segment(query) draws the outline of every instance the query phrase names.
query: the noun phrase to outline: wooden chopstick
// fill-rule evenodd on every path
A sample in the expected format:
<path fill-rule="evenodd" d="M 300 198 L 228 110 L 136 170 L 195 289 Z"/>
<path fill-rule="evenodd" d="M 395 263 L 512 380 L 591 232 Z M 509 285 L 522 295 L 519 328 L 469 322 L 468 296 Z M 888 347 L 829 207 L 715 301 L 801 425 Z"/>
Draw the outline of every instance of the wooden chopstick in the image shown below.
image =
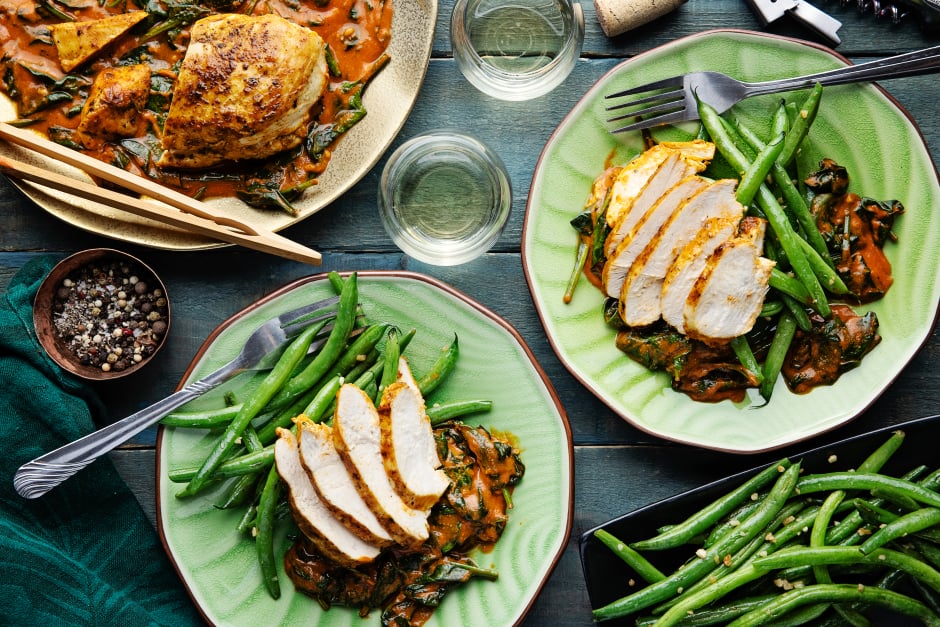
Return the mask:
<path fill-rule="evenodd" d="M 131 191 L 166 203 L 169 207 L 125 195 L 15 160 L 0 157 L 0 172 L 12 177 L 27 180 L 94 201 L 191 232 L 304 263 L 320 265 L 323 257 L 318 252 L 268 230 L 250 226 L 233 219 L 213 214 L 204 203 L 145 178 L 131 174 L 121 169 L 44 139 L 33 133 L 0 121 L 0 138 L 35 151 Z"/>

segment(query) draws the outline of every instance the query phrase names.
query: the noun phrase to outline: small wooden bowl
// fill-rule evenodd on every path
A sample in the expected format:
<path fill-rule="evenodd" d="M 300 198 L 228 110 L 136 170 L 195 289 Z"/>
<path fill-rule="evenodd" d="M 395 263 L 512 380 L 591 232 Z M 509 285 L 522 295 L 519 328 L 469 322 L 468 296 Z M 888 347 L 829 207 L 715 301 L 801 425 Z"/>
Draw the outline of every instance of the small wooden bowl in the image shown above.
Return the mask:
<path fill-rule="evenodd" d="M 33 303 L 33 320 L 39 342 L 51 358 L 65 370 L 85 379 L 99 381 L 121 378 L 138 371 L 153 358 L 165 342 L 171 319 L 169 298 L 163 283 L 152 269 L 134 256 L 114 249 L 96 248 L 75 253 L 58 263 L 40 285 Z M 141 281 L 144 287 L 139 295 L 134 287 Z M 93 268 L 98 270 L 94 278 L 89 274 Z M 125 298 L 120 298 L 120 291 L 125 291 Z M 77 335 L 83 342 L 73 341 Z"/>

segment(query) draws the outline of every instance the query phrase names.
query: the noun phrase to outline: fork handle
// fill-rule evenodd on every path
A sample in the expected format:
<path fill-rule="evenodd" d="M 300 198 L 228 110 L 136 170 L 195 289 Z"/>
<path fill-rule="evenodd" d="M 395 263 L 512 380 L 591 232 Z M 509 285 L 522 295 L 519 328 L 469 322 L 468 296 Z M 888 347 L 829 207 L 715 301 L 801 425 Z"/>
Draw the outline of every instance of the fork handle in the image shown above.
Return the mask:
<path fill-rule="evenodd" d="M 745 83 L 748 97 L 756 95 L 776 93 L 810 87 L 817 82 L 823 85 L 833 85 L 871 81 L 930 73 L 940 71 L 940 46 L 935 46 L 924 49 L 881 59 L 798 77 L 753 83 Z"/>
<path fill-rule="evenodd" d="M 81 470 L 101 456 L 158 421 L 173 410 L 209 391 L 240 371 L 241 364 L 236 359 L 204 378 L 188 385 L 167 397 L 131 415 L 23 464 L 16 472 L 14 478 L 14 488 L 23 498 L 34 499 L 40 497 Z"/>

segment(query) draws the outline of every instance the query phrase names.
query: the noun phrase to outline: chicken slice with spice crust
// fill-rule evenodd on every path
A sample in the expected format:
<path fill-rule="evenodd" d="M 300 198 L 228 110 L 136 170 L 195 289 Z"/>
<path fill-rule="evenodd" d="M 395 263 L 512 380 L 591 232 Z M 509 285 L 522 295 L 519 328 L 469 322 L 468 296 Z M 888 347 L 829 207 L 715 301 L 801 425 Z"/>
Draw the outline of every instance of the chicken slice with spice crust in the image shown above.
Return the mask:
<path fill-rule="evenodd" d="M 710 219 L 724 216 L 738 221 L 744 213 L 744 207 L 735 200 L 736 179 L 720 179 L 701 189 L 685 201 L 669 218 L 632 264 L 619 294 L 620 304 L 620 314 L 625 323 L 631 326 L 643 326 L 657 321 L 662 315 L 661 295 L 664 278 L 675 262 L 681 247 L 696 237 Z"/>
<path fill-rule="evenodd" d="M 761 256 L 766 225 L 764 220 L 742 222 L 746 229 L 720 246 L 709 259 L 701 275 L 697 280 L 685 304 L 684 323 L 688 336 L 705 342 L 730 340 L 751 330 L 761 310 L 769 285 L 770 272 L 776 263 Z"/>
<path fill-rule="evenodd" d="M 201 19 L 193 25 L 190 42 L 175 86 L 171 106 L 165 122 L 162 143 L 165 150 L 159 162 L 160 167 L 203 168 L 230 161 L 264 158 L 299 145 L 305 136 L 312 108 L 320 98 L 328 82 L 324 42 L 315 32 L 275 15 L 249 16 L 238 14 L 220 14 Z"/>

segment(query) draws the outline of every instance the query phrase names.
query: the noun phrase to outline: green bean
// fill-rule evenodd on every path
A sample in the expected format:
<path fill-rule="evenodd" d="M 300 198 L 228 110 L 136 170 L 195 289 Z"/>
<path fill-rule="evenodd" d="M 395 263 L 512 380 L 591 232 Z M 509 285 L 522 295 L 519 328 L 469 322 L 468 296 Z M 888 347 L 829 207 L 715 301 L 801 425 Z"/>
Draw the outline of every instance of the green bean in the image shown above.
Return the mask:
<path fill-rule="evenodd" d="M 856 541 L 861 539 L 856 533 L 863 524 L 862 517 L 858 511 L 852 511 L 837 525 L 828 531 L 825 544 L 840 544 L 852 539 Z M 925 470 L 925 466 L 919 466 L 904 474 L 901 479 L 908 481 L 915 481 Z M 903 439 L 903 432 L 897 431 L 881 448 L 895 441 L 898 446 Z M 868 502 L 873 505 L 879 506 L 884 502 L 880 499 L 874 499 Z M 925 483 L 921 482 L 922 488 Z"/>
<path fill-rule="evenodd" d="M 758 495 L 755 491 L 741 506 L 727 515 L 727 519 L 722 523 L 715 525 L 703 541 L 702 545 L 706 547 L 710 546 L 728 531 L 738 526 L 741 520 L 752 513 L 761 503 L 761 498 L 766 495 Z"/>
<path fill-rule="evenodd" d="M 779 291 L 792 297 L 799 302 L 808 305 L 811 303 L 811 297 L 803 284 L 797 279 L 783 272 L 776 267 L 771 270 L 769 282 L 770 286 Z"/>
<path fill-rule="evenodd" d="M 335 401 L 335 397 L 344 381 L 342 377 L 337 376 L 329 380 L 319 389 L 317 393 L 304 408 L 302 413 L 308 417 L 311 421 L 316 422 L 323 420 L 331 403 Z"/>
<path fill-rule="evenodd" d="M 909 481 L 875 473 L 851 472 L 835 472 L 808 475 L 800 479 L 797 486 L 798 491 L 802 494 L 807 494 L 840 489 L 849 490 L 862 490 L 881 489 L 887 492 L 897 492 L 920 503 L 934 507 L 940 507 L 940 494 Z"/>
<path fill-rule="evenodd" d="M 765 557 L 757 559 L 753 562 L 754 567 L 761 571 L 770 571 L 807 564 L 814 565 L 826 564 L 831 565 L 840 565 L 863 564 L 889 567 L 903 571 L 923 582 L 935 590 L 940 591 L 940 573 L 922 561 L 899 551 L 883 548 L 874 549 L 870 554 L 863 553 L 860 547 L 845 547 L 823 546 L 821 547 L 796 547 L 783 549 Z"/>
<path fill-rule="evenodd" d="M 584 266 L 590 252 L 590 247 L 584 237 L 579 236 L 577 249 L 575 257 L 575 262 L 568 280 L 566 286 L 563 296 L 563 302 L 566 304 L 570 303 L 573 297 L 574 291 L 584 270 Z"/>
<path fill-rule="evenodd" d="M 330 284 L 333 289 L 338 295 L 342 293 L 345 282 L 339 273 L 335 271 L 330 271 L 327 275 L 328 280 Z"/>
<path fill-rule="evenodd" d="M 440 403 L 436 403 L 426 408 L 426 413 L 432 425 L 437 425 L 452 419 L 476 413 L 491 411 L 493 403 L 489 400 L 459 400 Z"/>
<path fill-rule="evenodd" d="M 725 604 L 703 609 L 687 615 L 676 623 L 677 627 L 708 627 L 714 625 L 723 625 L 776 597 L 776 595 L 762 595 L 738 600 Z M 655 615 L 651 617 L 643 617 L 636 620 L 637 627 L 651 627 L 658 624 L 659 617 Z"/>
<path fill-rule="evenodd" d="M 834 491 L 828 495 L 824 501 L 814 522 L 810 535 L 810 547 L 819 547 L 824 545 L 828 526 L 835 510 L 841 503 L 845 496 L 844 491 Z M 813 573 L 817 583 L 833 583 L 829 572 L 825 565 L 813 565 Z"/>
<path fill-rule="evenodd" d="M 848 294 L 849 290 L 842 279 L 831 265 L 831 261 L 827 262 L 828 255 L 824 258 L 805 239 L 799 239 L 798 241 L 812 269 L 823 287 L 833 294 L 842 295 Z"/>
<path fill-rule="evenodd" d="M 266 445 L 272 443 L 277 437 L 277 429 L 288 428 L 293 424 L 293 418 L 302 413 L 314 421 L 320 421 L 331 405 L 343 381 L 343 376 L 333 376 L 322 385 L 299 399 L 272 421 L 265 425 L 259 433 L 259 437 Z"/>
<path fill-rule="evenodd" d="M 234 404 L 206 410 L 176 412 L 166 415 L 160 422 L 165 426 L 188 428 L 212 428 L 226 425 L 236 416 L 243 404 Z"/>
<path fill-rule="evenodd" d="M 903 430 L 897 430 L 892 432 L 888 438 L 858 466 L 857 472 L 868 473 L 872 473 L 879 472 L 882 468 L 892 457 L 904 442 L 906 435 Z"/>
<path fill-rule="evenodd" d="M 912 543 L 916 549 L 923 557 L 923 558 L 935 568 L 940 569 L 940 548 L 935 544 L 923 541 L 917 538 L 913 538 Z"/>
<path fill-rule="evenodd" d="M 766 216 L 782 248 L 794 271 L 811 296 L 811 305 L 825 317 L 831 314 L 827 299 L 819 282 L 808 263 L 798 242 L 798 238 L 782 208 L 771 190 L 765 185 L 760 185 L 756 196 L 758 204 Z M 747 171 L 749 164 L 744 154 L 738 149 L 722 124 L 720 115 L 708 104 L 699 101 L 699 116 L 711 135 L 716 147 L 730 164 L 740 173 Z"/>
<path fill-rule="evenodd" d="M 882 527 L 865 541 L 859 548 L 865 554 L 869 553 L 895 539 L 927 529 L 936 525 L 940 524 L 940 510 L 936 507 L 926 507 L 901 516 Z"/>
<path fill-rule="evenodd" d="M 756 379 L 758 384 L 763 381 L 763 376 L 761 368 L 754 355 L 746 337 L 744 336 L 739 336 L 732 339 L 730 343 L 739 361 Z"/>
<path fill-rule="evenodd" d="M 779 158 L 780 163 L 785 167 L 789 165 L 797 153 L 811 126 L 817 115 L 822 95 L 822 87 L 821 83 L 816 83 L 798 110 L 798 115 L 792 120 L 783 151 Z"/>
<path fill-rule="evenodd" d="M 810 538 L 810 547 L 824 546 L 826 542 L 827 532 L 833 513 L 845 497 L 845 492 L 840 489 L 829 494 L 820 509 L 819 515 L 814 523 Z M 903 431 L 898 430 L 893 432 L 877 449 L 866 457 L 858 467 L 858 472 L 878 472 L 882 468 L 898 449 L 904 441 L 905 435 Z M 817 583 L 832 583 L 828 570 L 823 566 L 814 566 L 813 570 Z"/>
<path fill-rule="evenodd" d="M 369 360 L 369 356 L 390 326 L 384 323 L 371 324 L 361 333 L 357 336 L 325 375 L 321 379 L 326 380 L 338 375 L 344 375 L 350 372 L 357 366 Z"/>
<path fill-rule="evenodd" d="M 688 563 L 682 568 L 661 581 L 652 584 L 634 593 L 593 611 L 594 618 L 599 621 L 621 617 L 662 601 L 676 594 L 679 589 L 692 585 L 713 568 L 715 558 L 735 552 L 753 539 L 780 510 L 792 492 L 801 466 L 797 462 L 782 472 L 764 501 L 764 505 L 741 523 L 736 533 L 728 534 L 706 551 L 705 557 L 701 557 Z"/>
<path fill-rule="evenodd" d="M 383 390 L 397 381 L 398 375 L 398 369 L 400 354 L 400 348 L 398 340 L 398 331 L 394 328 L 389 330 L 386 339 L 384 354 L 384 364 L 379 389 Z"/>
<path fill-rule="evenodd" d="M 373 367 L 379 359 L 381 352 L 374 347 L 365 357 L 362 361 L 358 363 L 345 373 L 345 378 L 353 381 L 362 375 L 366 371 Z"/>
<path fill-rule="evenodd" d="M 314 388 L 298 396 L 291 401 L 289 405 L 280 409 L 271 420 L 267 421 L 261 428 L 259 432 L 259 437 L 265 445 L 271 444 L 277 438 L 277 429 L 290 427 L 293 422 L 293 418 L 303 411 L 304 409 L 318 393 L 320 388 Z"/>
<path fill-rule="evenodd" d="M 765 300 L 760 313 L 758 317 L 767 318 L 778 315 L 783 310 L 784 306 L 782 300 Z"/>
<path fill-rule="evenodd" d="M 443 348 L 441 354 L 425 375 L 418 379 L 417 384 L 422 394 L 426 398 L 440 385 L 455 368 L 459 353 L 458 338 L 456 333 L 453 340 L 447 347 Z"/>
<path fill-rule="evenodd" d="M 648 583 L 654 583 L 662 580 L 666 578 L 664 574 L 639 553 L 605 530 L 599 529 L 594 532 L 594 536 L 610 549 L 633 570 L 641 578 Z"/>
<path fill-rule="evenodd" d="M 762 398 L 769 402 L 771 398 L 775 384 L 796 331 L 797 326 L 795 317 L 788 311 L 784 311 L 778 319 L 777 328 L 775 332 L 763 366 L 763 381 L 759 388 Z"/>
<path fill-rule="evenodd" d="M 883 491 L 879 488 L 872 488 L 871 495 L 893 505 L 903 510 L 910 511 L 916 510 L 921 507 L 917 502 L 906 495 L 890 491 Z"/>
<path fill-rule="evenodd" d="M 773 619 L 766 623 L 763 627 L 795 627 L 807 624 L 815 624 L 815 621 L 825 613 L 832 606 L 828 603 L 819 603 L 794 610 L 778 618 Z"/>
<path fill-rule="evenodd" d="M 257 505 L 253 503 L 248 506 L 236 526 L 236 531 L 243 533 L 247 532 L 255 526 L 257 514 Z"/>
<path fill-rule="evenodd" d="M 221 478 L 239 476 L 254 473 L 270 466 L 274 459 L 274 451 L 273 446 L 268 446 L 258 451 L 246 454 L 226 460 L 215 471 L 214 476 Z M 167 477 L 173 482 L 178 483 L 190 481 L 199 470 L 198 466 L 180 469 L 170 470 Z"/>
<path fill-rule="evenodd" d="M 276 509 L 280 494 L 280 480 L 276 467 L 272 467 L 268 472 L 264 487 L 258 504 L 255 541 L 257 554 L 263 582 L 271 597 L 277 600 L 280 596 L 279 579 L 273 541 Z"/>
<path fill-rule="evenodd" d="M 816 257 L 823 260 L 828 266 L 833 267 L 832 262 L 828 255 L 828 249 L 805 199 L 790 177 L 782 161 L 779 157 L 769 172 L 790 212 L 802 229 L 805 239 L 816 253 Z M 763 145 L 762 140 L 750 129 L 739 121 L 735 121 L 738 130 L 750 145 L 759 150 Z M 784 111 L 785 105 L 777 110 Z"/>
<path fill-rule="evenodd" d="M 739 203 L 746 207 L 752 203 L 759 188 L 764 182 L 784 147 L 785 134 L 780 134 L 758 150 L 752 162 L 742 175 L 736 191 L 736 197 Z"/>
<path fill-rule="evenodd" d="M 732 591 L 764 575 L 763 571 L 758 571 L 751 563 L 747 563 L 730 572 L 726 577 L 711 582 L 708 586 L 690 594 L 679 597 L 678 602 L 661 615 L 656 627 L 669 627 L 679 624 L 682 619 L 699 608 L 708 605 Z"/>
<path fill-rule="evenodd" d="M 793 317 L 799 329 L 805 332 L 810 332 L 812 329 L 812 322 L 804 307 L 795 299 L 786 294 L 781 294 L 781 300 L 788 311 Z"/>
<path fill-rule="evenodd" d="M 694 595 L 723 578 L 750 564 L 756 557 L 769 554 L 788 543 L 803 533 L 808 526 L 812 525 L 818 511 L 818 506 L 806 507 L 804 503 L 797 502 L 782 508 L 776 519 L 768 526 L 766 535 L 758 535 L 742 549 L 728 559 L 722 559 L 719 567 L 684 591 L 683 595 L 654 608 L 654 612 L 666 611 L 681 601 L 687 595 Z"/>
<path fill-rule="evenodd" d="M 356 309 L 358 305 L 358 293 L 357 276 L 354 272 L 344 282 L 333 327 L 325 343 L 310 364 L 299 373 L 293 376 L 271 401 L 273 406 L 282 406 L 298 395 L 312 388 L 321 380 L 331 367 L 340 357 L 355 323 Z"/>
<path fill-rule="evenodd" d="M 919 619 L 929 627 L 940 627 L 940 619 L 935 615 L 922 603 L 902 594 L 872 586 L 865 587 L 853 584 L 816 584 L 788 591 L 758 609 L 754 610 L 730 623 L 728 627 L 754 627 L 762 624 L 771 618 L 784 614 L 806 604 L 855 602 L 860 601 L 875 604 Z"/>
<path fill-rule="evenodd" d="M 861 498 L 856 498 L 851 501 L 864 522 L 869 525 L 878 526 L 884 525 L 897 519 L 900 516 Z"/>
<path fill-rule="evenodd" d="M 290 343 L 274 367 L 244 403 L 237 416 L 230 422 L 218 443 L 213 448 L 197 473 L 177 496 L 181 497 L 192 496 L 201 490 L 227 456 L 230 450 L 250 422 L 264 407 L 284 384 L 297 364 L 301 361 L 314 337 L 320 330 L 318 324 L 308 328 Z"/>
<path fill-rule="evenodd" d="M 215 506 L 219 509 L 227 509 L 249 504 L 255 495 L 257 482 L 259 477 L 257 471 L 252 473 L 241 475 L 234 481 L 225 495 Z"/>
<path fill-rule="evenodd" d="M 761 489 L 777 479 L 783 471 L 790 467 L 790 461 L 784 458 L 769 466 L 741 485 L 715 500 L 680 523 L 674 525 L 667 531 L 652 538 L 631 543 L 631 547 L 638 551 L 653 550 L 661 550 L 678 547 L 688 542 L 690 538 L 705 531 L 724 516 L 733 511 Z"/>

